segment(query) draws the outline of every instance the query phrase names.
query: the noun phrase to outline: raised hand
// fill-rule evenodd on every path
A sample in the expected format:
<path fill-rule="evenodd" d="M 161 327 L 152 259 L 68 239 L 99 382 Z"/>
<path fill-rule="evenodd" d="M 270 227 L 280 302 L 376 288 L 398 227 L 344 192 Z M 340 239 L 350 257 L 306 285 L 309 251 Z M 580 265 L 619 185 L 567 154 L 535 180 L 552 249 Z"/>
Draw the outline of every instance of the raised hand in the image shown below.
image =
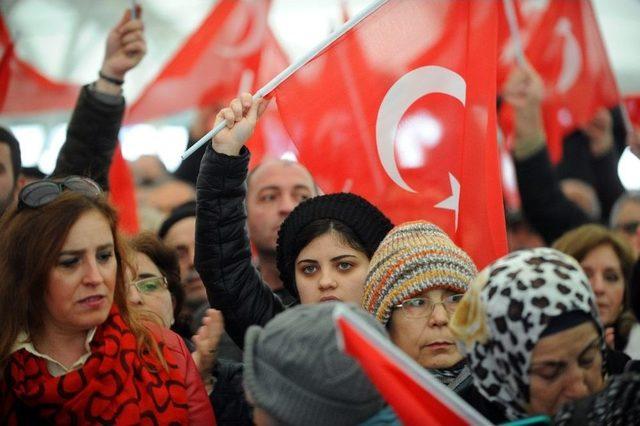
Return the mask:
<path fill-rule="evenodd" d="M 515 67 L 510 74 L 502 90 L 502 95 L 505 101 L 511 105 L 514 111 L 514 154 L 517 159 L 524 159 L 536 152 L 544 146 L 545 136 L 541 109 L 541 105 L 544 94 L 544 85 L 539 75 L 529 64 L 525 62 L 524 66 Z"/>
<path fill-rule="evenodd" d="M 211 374 L 212 369 L 217 357 L 217 351 L 220 340 L 224 330 L 224 324 L 223 317 L 220 311 L 213 309 L 208 309 L 202 321 L 202 325 L 192 339 L 196 347 L 195 351 L 192 355 L 195 363 L 203 379 L 206 383 Z"/>
<path fill-rule="evenodd" d="M 254 132 L 257 121 L 268 105 L 268 101 L 262 98 L 254 100 L 249 93 L 243 93 L 240 97 L 232 100 L 229 106 L 219 111 L 216 117 L 215 126 L 226 120 L 226 127 L 215 136 L 212 141 L 212 146 L 215 151 L 219 153 L 234 156 L 238 155 L 242 147 Z"/>
<path fill-rule="evenodd" d="M 131 19 L 131 10 L 127 9 L 120 21 L 109 33 L 107 39 L 104 60 L 100 71 L 106 76 L 118 80 L 124 80 L 125 74 L 139 63 L 145 55 L 147 50 L 146 42 L 144 36 L 144 27 L 141 18 L 141 8 L 137 5 L 137 19 Z"/>

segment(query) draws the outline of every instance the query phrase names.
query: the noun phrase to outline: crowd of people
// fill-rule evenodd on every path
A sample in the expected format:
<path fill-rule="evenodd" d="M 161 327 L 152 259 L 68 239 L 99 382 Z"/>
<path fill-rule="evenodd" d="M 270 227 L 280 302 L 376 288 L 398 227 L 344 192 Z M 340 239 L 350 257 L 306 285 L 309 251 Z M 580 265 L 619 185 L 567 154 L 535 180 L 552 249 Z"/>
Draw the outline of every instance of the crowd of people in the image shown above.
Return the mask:
<path fill-rule="evenodd" d="M 19 143 L 8 129 L 0 129 L 0 359 L 0 424 L 16 424 L 381 425 L 400 425 L 400 419 L 356 361 L 339 350 L 332 313 L 342 304 L 493 424 L 532 418 L 540 424 L 621 425 L 640 423 L 640 260 L 640 194 L 625 191 L 616 175 L 616 163 L 628 137 L 617 110 L 601 110 L 589 125 L 565 138 L 565 158 L 556 166 L 548 159 L 541 107 L 544 84 L 529 65 L 515 67 L 501 92 L 501 100 L 514 108 L 514 158 L 523 211 L 506 213 L 511 252 L 479 271 L 470 256 L 428 218 L 397 225 L 368 200 L 351 193 L 323 194 L 304 165 L 283 159 L 267 159 L 249 171 L 250 152 L 246 145 L 269 101 L 243 94 L 218 111 L 212 124 L 203 115 L 192 129 L 191 144 L 213 124 L 225 122 L 227 127 L 170 175 L 156 158 L 142 158 L 134 164 L 143 233 L 125 238 L 118 231 L 118 215 L 108 199 L 108 172 L 125 108 L 121 84 L 146 53 L 143 23 L 128 10 L 109 36 L 98 80 L 82 88 L 53 175 L 27 182 L 21 168 Z"/>

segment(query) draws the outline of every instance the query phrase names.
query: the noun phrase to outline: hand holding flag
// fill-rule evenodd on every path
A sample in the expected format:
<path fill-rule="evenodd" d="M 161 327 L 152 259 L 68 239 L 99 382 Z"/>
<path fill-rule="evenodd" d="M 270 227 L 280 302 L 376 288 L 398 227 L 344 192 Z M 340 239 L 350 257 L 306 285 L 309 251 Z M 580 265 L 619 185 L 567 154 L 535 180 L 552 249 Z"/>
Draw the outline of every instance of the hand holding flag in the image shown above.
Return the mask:
<path fill-rule="evenodd" d="M 237 156 L 244 145 L 254 132 L 258 119 L 266 109 L 268 101 L 262 98 L 254 99 L 249 93 L 244 93 L 239 98 L 233 99 L 228 107 L 221 109 L 217 115 L 214 128 L 221 127 L 221 130 L 214 135 L 212 141 L 212 146 L 216 152 L 232 156 Z"/>

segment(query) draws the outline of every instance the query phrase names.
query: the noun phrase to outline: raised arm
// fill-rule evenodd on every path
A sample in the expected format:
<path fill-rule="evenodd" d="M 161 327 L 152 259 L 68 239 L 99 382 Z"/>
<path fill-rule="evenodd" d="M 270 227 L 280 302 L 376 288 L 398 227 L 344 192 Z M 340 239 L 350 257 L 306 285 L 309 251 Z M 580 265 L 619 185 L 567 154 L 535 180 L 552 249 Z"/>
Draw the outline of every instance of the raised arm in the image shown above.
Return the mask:
<path fill-rule="evenodd" d="M 127 72 L 134 68 L 142 59 L 146 52 L 146 43 L 144 37 L 142 20 L 138 19 L 131 19 L 131 11 L 127 10 L 120 21 L 110 32 L 107 38 L 104 58 L 97 81 L 82 88 L 75 108 L 68 126 L 66 140 L 59 154 L 53 176 L 60 177 L 74 174 L 88 176 L 97 181 L 104 189 L 108 191 L 108 174 L 117 140 L 125 108 L 125 103 L 121 87 Z"/>
<path fill-rule="evenodd" d="M 226 331 L 239 347 L 243 348 L 245 329 L 254 324 L 263 325 L 284 309 L 280 300 L 262 280 L 261 276 L 251 262 L 251 253 L 246 222 L 247 218 L 245 205 L 247 169 L 250 155 L 244 144 L 252 134 L 257 120 L 267 104 L 262 100 L 254 102 L 247 93 L 239 99 L 234 99 L 229 108 L 225 108 L 217 114 L 216 124 L 225 119 L 229 122 L 226 128 L 218 134 L 207 148 L 203 157 L 197 182 L 197 209 L 195 265 L 206 287 L 211 307 L 221 311 L 225 319 Z"/>
<path fill-rule="evenodd" d="M 586 214 L 563 194 L 558 177 L 550 161 L 546 147 L 541 108 L 543 85 L 535 70 L 528 65 L 514 69 L 509 78 L 503 91 L 505 101 L 511 104 L 514 110 L 514 154 L 517 179 L 524 213 L 532 225 L 543 237 L 547 243 L 551 243 L 565 232 L 588 221 Z"/>

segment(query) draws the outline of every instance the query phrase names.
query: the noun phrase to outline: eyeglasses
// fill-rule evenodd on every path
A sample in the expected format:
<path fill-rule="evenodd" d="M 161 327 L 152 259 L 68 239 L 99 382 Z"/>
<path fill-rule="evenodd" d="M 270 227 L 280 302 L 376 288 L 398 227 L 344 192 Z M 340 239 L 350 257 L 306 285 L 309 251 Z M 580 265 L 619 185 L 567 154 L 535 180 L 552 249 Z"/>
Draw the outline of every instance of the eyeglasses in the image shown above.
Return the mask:
<path fill-rule="evenodd" d="M 445 297 L 442 301 L 435 301 L 425 297 L 417 297 L 405 300 L 401 303 L 393 307 L 397 309 L 400 309 L 403 314 L 409 318 L 415 318 L 413 319 L 428 317 L 432 314 L 436 306 L 442 304 L 449 315 L 453 314 L 458 304 L 464 296 L 463 294 L 456 294 Z"/>
<path fill-rule="evenodd" d="M 82 194 L 91 198 L 96 198 L 102 194 L 102 190 L 98 184 L 91 179 L 80 176 L 70 176 L 61 181 L 45 180 L 34 182 L 25 186 L 20 192 L 19 197 L 18 209 L 20 210 L 26 207 L 33 208 L 38 208 L 50 203 L 66 190 Z"/>
<path fill-rule="evenodd" d="M 131 282 L 130 285 L 135 286 L 138 291 L 142 294 L 149 294 L 158 291 L 162 289 L 167 289 L 168 285 L 166 277 L 161 276 L 159 277 L 151 277 Z"/>
<path fill-rule="evenodd" d="M 634 235 L 637 231 L 637 230 L 640 225 L 640 221 L 631 221 L 631 222 L 619 224 L 614 227 L 619 230 L 620 230 L 629 235 Z"/>

